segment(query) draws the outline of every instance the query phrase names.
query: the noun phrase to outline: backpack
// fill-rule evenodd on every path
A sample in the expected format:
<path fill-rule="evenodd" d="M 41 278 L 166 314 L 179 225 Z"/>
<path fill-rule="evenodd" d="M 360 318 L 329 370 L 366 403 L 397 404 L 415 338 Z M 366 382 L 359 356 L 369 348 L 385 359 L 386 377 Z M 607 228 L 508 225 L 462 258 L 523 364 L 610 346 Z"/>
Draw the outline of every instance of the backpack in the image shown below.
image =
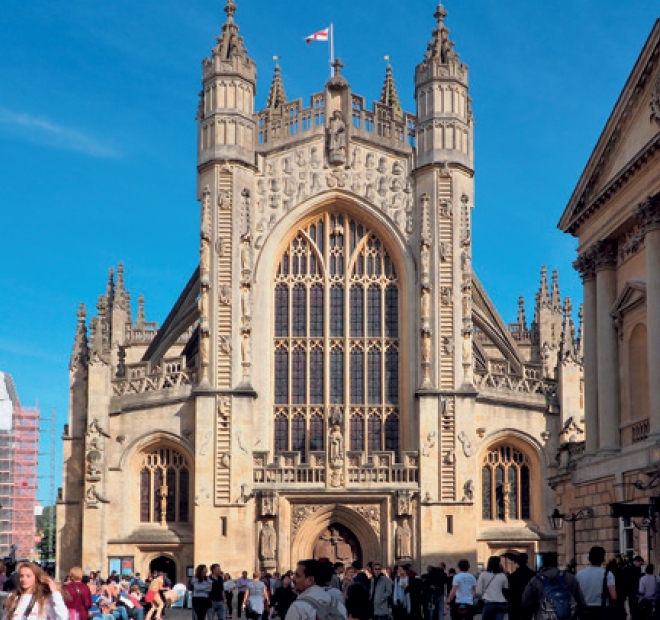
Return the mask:
<path fill-rule="evenodd" d="M 335 598 L 331 598 L 330 604 L 325 604 L 311 597 L 299 596 L 297 600 L 299 601 L 303 601 L 311 605 L 316 610 L 316 620 L 346 620 L 346 616 L 338 609 Z"/>
<path fill-rule="evenodd" d="M 540 617 L 544 620 L 571 620 L 576 617 L 576 611 L 577 605 L 566 583 L 564 571 L 559 571 L 555 577 L 551 578 L 544 575 L 536 575 L 543 585 L 543 592 L 539 606 Z"/>

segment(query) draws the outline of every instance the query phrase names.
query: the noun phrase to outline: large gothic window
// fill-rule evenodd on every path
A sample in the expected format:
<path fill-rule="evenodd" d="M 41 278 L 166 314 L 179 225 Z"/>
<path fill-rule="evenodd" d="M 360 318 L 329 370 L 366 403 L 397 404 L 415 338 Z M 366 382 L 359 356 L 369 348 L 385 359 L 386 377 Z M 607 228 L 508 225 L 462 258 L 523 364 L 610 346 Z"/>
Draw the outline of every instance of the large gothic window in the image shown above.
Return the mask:
<path fill-rule="evenodd" d="M 140 522 L 169 523 L 189 522 L 190 488 L 190 470 L 186 457 L 172 448 L 160 447 L 143 454 L 140 473 Z"/>
<path fill-rule="evenodd" d="M 326 413 L 332 405 L 341 405 L 346 419 L 344 427 L 350 438 L 346 445 L 355 451 L 367 451 L 369 458 L 375 452 L 385 450 L 398 452 L 399 446 L 399 282 L 392 260 L 383 242 L 367 227 L 346 214 L 324 213 L 301 229 L 284 250 L 275 276 L 274 309 L 274 399 L 275 403 L 274 448 L 276 453 L 292 450 L 300 452 L 302 462 L 308 460 L 308 453 L 325 449 Z"/>
<path fill-rule="evenodd" d="M 530 463 L 528 457 L 521 451 L 509 445 L 500 445 L 489 450 L 485 456 L 482 465 L 482 518 L 489 520 L 500 520 L 505 521 L 519 519 L 531 519 L 530 494 Z"/>

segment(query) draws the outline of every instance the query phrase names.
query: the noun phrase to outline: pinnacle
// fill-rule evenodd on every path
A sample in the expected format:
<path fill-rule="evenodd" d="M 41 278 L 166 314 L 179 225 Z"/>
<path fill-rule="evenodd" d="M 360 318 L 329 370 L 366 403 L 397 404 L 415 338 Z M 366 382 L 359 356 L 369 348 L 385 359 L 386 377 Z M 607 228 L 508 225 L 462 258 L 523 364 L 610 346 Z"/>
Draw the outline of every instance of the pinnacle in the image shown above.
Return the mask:
<path fill-rule="evenodd" d="M 224 10 L 227 15 L 227 23 L 234 23 L 234 16 L 237 10 L 237 6 L 234 0 L 227 0 L 227 2 Z"/>
<path fill-rule="evenodd" d="M 452 59 L 457 59 L 457 54 L 453 51 L 454 43 L 449 40 L 449 30 L 444 23 L 444 19 L 448 14 L 443 5 L 439 4 L 434 14 L 437 21 L 437 25 L 432 34 L 434 38 L 429 42 L 426 55 L 427 59 L 437 60 L 442 64 L 446 64 Z"/>
<path fill-rule="evenodd" d="M 385 79 L 381 93 L 380 101 L 385 105 L 392 107 L 396 112 L 401 113 L 402 110 L 393 74 L 392 66 L 388 63 L 386 70 L 386 74 Z"/>
<path fill-rule="evenodd" d="M 237 10 L 237 6 L 234 0 L 228 0 L 224 10 L 227 15 L 226 21 L 222 28 L 222 33 L 217 39 L 218 45 L 215 51 L 220 54 L 222 60 L 228 60 L 235 56 L 245 57 L 247 52 L 243 44 L 242 37 L 238 34 L 239 30 L 238 26 L 235 22 L 234 16 Z"/>
<path fill-rule="evenodd" d="M 279 109 L 287 100 L 279 64 L 276 64 L 274 76 L 271 85 L 266 106 L 269 109 Z"/>

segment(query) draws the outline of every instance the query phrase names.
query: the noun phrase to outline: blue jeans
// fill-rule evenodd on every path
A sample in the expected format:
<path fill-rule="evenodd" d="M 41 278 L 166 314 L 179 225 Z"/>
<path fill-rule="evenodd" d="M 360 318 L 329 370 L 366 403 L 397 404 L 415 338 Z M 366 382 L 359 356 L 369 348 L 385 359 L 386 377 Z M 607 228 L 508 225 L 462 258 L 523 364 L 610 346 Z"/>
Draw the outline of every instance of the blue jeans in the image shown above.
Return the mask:
<path fill-rule="evenodd" d="M 211 601 L 211 616 L 210 620 L 215 620 L 217 615 L 217 620 L 225 620 L 226 616 L 226 606 L 224 601 Z"/>
<path fill-rule="evenodd" d="M 112 614 L 115 619 L 116 620 L 128 620 L 128 615 L 125 607 L 119 606 L 116 609 L 112 610 Z"/>
<path fill-rule="evenodd" d="M 508 608 L 507 603 L 490 602 L 486 602 L 483 609 L 482 616 L 482 620 L 503 620 Z"/>

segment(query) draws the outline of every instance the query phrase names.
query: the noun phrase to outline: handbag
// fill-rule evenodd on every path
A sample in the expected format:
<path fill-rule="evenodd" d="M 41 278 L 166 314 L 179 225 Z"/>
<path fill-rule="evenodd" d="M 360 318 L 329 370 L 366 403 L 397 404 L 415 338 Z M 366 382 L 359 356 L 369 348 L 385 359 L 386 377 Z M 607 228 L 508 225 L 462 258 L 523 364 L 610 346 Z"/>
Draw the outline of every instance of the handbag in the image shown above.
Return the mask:
<path fill-rule="evenodd" d="M 477 613 L 482 613 L 486 602 L 483 596 L 495 578 L 495 575 L 492 575 L 491 579 L 489 580 L 488 584 L 484 589 L 482 595 L 478 597 L 476 601 Z"/>

